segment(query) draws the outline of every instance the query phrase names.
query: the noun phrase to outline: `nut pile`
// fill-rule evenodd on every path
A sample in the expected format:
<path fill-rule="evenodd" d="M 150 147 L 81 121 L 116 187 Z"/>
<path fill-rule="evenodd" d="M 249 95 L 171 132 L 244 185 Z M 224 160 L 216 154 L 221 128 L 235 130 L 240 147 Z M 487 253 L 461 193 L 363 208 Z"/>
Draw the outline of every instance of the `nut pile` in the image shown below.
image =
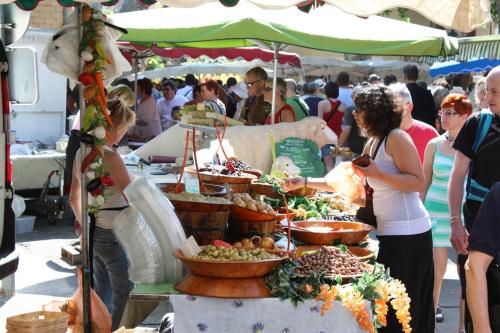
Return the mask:
<path fill-rule="evenodd" d="M 309 275 L 314 272 L 327 272 L 327 275 L 355 275 L 363 273 L 364 264 L 359 261 L 360 260 L 347 252 L 343 252 L 337 248 L 333 247 L 322 247 L 317 252 L 300 257 L 297 261 L 299 265 L 296 269 L 296 273 L 302 275 Z"/>

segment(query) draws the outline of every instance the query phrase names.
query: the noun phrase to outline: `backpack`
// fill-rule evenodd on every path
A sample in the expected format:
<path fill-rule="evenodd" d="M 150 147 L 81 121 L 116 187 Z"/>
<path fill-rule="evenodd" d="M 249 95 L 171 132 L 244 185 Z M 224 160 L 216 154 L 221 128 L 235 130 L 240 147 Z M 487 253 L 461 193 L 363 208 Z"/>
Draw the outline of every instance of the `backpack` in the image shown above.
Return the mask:
<path fill-rule="evenodd" d="M 490 189 L 484 186 L 479 183 L 472 177 L 473 173 L 473 164 L 471 163 L 469 170 L 466 188 L 466 199 L 481 202 L 483 202 Z M 478 129 L 477 129 L 474 142 L 472 148 L 473 152 L 476 153 L 479 147 L 486 137 L 490 127 L 493 119 L 493 115 L 491 111 L 487 110 L 480 111 Z"/>
<path fill-rule="evenodd" d="M 340 136 L 341 130 L 341 125 L 343 117 L 343 112 L 338 111 L 339 106 L 341 105 L 341 101 L 337 100 L 334 101 L 328 100 L 330 102 L 331 106 L 331 110 L 323 115 L 323 118 L 326 122 L 329 127 L 329 128 L 333 130 L 337 136 Z"/>

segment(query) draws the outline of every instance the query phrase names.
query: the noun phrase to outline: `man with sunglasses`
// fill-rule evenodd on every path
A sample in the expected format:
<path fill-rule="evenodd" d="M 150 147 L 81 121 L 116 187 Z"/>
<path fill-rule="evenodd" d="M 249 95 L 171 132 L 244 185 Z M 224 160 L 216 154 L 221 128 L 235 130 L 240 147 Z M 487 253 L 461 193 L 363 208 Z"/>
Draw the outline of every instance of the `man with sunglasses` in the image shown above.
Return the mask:
<path fill-rule="evenodd" d="M 264 124 L 268 115 L 271 111 L 271 105 L 264 101 L 264 93 L 267 77 L 268 77 L 266 71 L 260 67 L 251 68 L 246 74 L 244 81 L 248 90 L 248 97 L 245 101 L 245 105 L 244 105 L 240 120 L 244 120 L 247 125 L 260 125 Z"/>
<path fill-rule="evenodd" d="M 164 131 L 170 127 L 175 123 L 175 120 L 173 119 L 172 112 L 175 107 L 180 107 L 189 101 L 186 97 L 176 94 L 176 84 L 171 80 L 166 80 L 162 82 L 162 88 L 163 98 L 159 99 L 156 107 L 158 112 L 160 116 L 161 124 Z"/>

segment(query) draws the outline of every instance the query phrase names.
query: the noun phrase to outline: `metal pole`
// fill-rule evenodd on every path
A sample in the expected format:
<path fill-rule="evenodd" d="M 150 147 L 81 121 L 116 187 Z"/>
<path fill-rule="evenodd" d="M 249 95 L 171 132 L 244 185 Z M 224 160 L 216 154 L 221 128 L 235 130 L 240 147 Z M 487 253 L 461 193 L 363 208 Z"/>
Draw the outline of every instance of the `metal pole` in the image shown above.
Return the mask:
<path fill-rule="evenodd" d="M 133 58 L 134 60 L 134 65 L 133 63 L 134 69 L 134 89 L 135 111 L 137 111 L 137 90 L 138 72 L 138 56 L 137 52 L 134 52 Z"/>
<path fill-rule="evenodd" d="M 272 99 L 271 120 L 271 124 L 274 124 L 276 108 L 276 92 L 278 72 L 279 52 L 280 43 L 277 43 L 273 42 L 274 54 L 274 63 L 273 90 Z"/>
<path fill-rule="evenodd" d="M 81 227 L 81 248 L 82 256 L 83 308 L 83 315 L 84 333 L 91 333 L 90 316 L 90 283 L 91 279 L 90 274 L 89 249 L 89 228 L 87 210 L 87 201 L 86 180 L 85 173 L 80 173 L 81 209 L 81 215 L 80 219 Z M 86 111 L 85 101 L 83 97 L 83 91 L 84 87 L 80 83 L 79 88 L 79 92 L 80 124 L 83 124 L 84 115 Z M 78 12 L 78 22 L 80 41 L 84 33 L 83 29 L 82 12 L 83 5 L 79 5 L 77 8 Z M 87 148 L 85 144 L 81 142 L 80 147 L 81 160 L 83 161 L 87 153 Z M 80 56 L 80 71 L 82 71 L 84 63 L 83 59 Z"/>

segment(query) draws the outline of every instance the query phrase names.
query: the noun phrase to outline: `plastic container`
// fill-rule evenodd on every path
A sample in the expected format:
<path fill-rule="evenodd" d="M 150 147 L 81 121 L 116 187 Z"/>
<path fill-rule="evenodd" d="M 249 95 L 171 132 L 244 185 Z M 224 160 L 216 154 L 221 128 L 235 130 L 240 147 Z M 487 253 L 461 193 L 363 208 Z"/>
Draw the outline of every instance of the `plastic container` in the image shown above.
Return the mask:
<path fill-rule="evenodd" d="M 23 215 L 19 217 L 16 217 L 16 222 L 15 226 L 16 230 L 16 235 L 33 232 L 34 228 L 34 225 L 36 217 L 37 216 Z"/>

